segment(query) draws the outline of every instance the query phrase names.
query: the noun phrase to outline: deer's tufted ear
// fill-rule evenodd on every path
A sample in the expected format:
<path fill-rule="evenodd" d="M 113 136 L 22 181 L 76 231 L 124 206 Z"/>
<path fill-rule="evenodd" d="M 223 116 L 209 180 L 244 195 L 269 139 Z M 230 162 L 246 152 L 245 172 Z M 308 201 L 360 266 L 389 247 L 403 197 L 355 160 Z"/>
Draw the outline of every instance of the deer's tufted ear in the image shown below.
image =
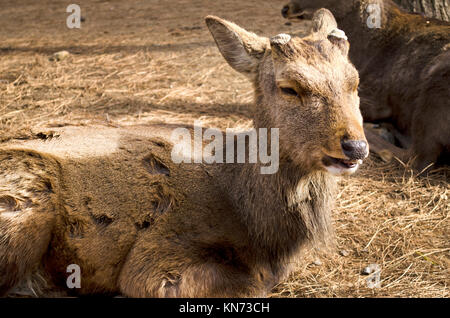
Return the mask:
<path fill-rule="evenodd" d="M 339 48 L 343 54 L 347 56 L 349 51 L 349 43 L 345 32 L 339 29 L 336 21 L 332 13 L 328 9 L 322 8 L 314 13 L 312 20 L 312 26 L 311 30 L 312 34 L 319 38 L 326 38 L 333 44 Z"/>
<path fill-rule="evenodd" d="M 328 9 L 322 8 L 318 10 L 313 14 L 311 32 L 316 34 L 321 37 L 326 38 L 333 30 L 338 28 L 338 26 L 334 16 Z"/>
<path fill-rule="evenodd" d="M 264 55 L 265 51 L 269 48 L 269 42 L 268 38 L 262 37 L 247 31 L 233 23 L 214 16 L 207 16 L 205 19 L 207 25 L 221 53 L 230 66 L 236 70 L 248 76 L 252 76 L 256 73 L 258 64 L 260 60 Z"/>

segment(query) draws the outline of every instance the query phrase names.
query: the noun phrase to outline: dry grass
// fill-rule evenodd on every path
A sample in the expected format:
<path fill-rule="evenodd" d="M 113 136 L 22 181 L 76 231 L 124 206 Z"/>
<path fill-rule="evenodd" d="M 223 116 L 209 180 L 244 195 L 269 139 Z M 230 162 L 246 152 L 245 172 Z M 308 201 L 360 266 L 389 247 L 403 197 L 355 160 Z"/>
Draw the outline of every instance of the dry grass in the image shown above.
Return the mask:
<path fill-rule="evenodd" d="M 203 17 L 211 13 L 230 19 L 257 33 L 272 35 L 282 32 L 303 33 L 300 26 L 286 26 L 279 12 L 285 0 L 212 1 L 192 0 L 157 1 L 77 1 L 86 20 L 79 31 L 65 28 L 65 4 L 58 1 L 3 0 L 0 16 L 0 139 L 25 138 L 42 127 L 100 124 L 121 126 L 153 122 L 192 123 L 194 119 L 200 119 L 207 125 L 221 128 L 250 125 L 252 94 L 250 83 L 228 67 L 219 54 L 203 22 Z M 427 176 L 414 177 L 408 167 L 399 163 L 385 164 L 373 156 L 355 177 L 342 179 L 335 215 L 337 246 L 335 251 L 311 253 L 288 280 L 274 289 L 274 297 L 449 297 L 449 254 L 450 168 L 437 170 Z M 381 266 L 381 288 L 368 289 L 362 269 L 373 262 Z M 49 60 L 53 53 L 67 49 L 72 55 L 60 62 Z M 322 265 L 313 265 L 312 260 L 321 259 Z"/>
<path fill-rule="evenodd" d="M 276 296 L 303 297 L 449 297 L 449 257 L 450 253 L 449 234 L 450 189 L 449 185 L 450 169 L 446 168 L 434 171 L 427 176 L 415 177 L 411 169 L 400 164 L 386 164 L 373 156 L 355 177 L 342 179 L 335 215 L 335 226 L 337 234 L 336 250 L 326 253 L 311 253 L 310 258 L 300 265 L 300 269 L 289 281 L 278 286 Z M 367 282 L 368 276 L 362 275 L 362 270 L 370 264 L 377 264 L 381 267 L 380 280 L 380 288 L 368 288 Z M 316 266 L 311 260 L 320 259 L 324 265 Z"/>

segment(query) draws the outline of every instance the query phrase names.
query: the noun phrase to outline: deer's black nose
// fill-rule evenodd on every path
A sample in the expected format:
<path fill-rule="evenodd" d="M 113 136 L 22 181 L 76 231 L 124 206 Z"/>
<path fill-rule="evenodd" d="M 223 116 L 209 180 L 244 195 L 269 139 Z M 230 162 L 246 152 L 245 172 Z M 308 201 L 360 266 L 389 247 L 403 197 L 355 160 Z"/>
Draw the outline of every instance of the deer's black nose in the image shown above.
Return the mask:
<path fill-rule="evenodd" d="M 368 153 L 368 151 L 367 142 L 362 140 L 342 140 L 341 142 L 341 146 L 344 153 L 350 160 L 361 160 L 367 157 Z"/>
<path fill-rule="evenodd" d="M 288 7 L 287 5 L 283 7 L 281 11 L 282 16 L 285 18 L 287 18 L 287 16 L 289 9 L 289 5 Z"/>

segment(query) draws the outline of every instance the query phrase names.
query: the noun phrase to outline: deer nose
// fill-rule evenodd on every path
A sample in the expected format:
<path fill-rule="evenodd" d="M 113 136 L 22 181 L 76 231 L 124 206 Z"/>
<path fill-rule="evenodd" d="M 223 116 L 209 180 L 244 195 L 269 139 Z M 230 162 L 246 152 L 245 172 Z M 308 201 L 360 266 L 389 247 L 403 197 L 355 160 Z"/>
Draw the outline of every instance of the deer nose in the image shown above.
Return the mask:
<path fill-rule="evenodd" d="M 362 140 L 342 140 L 341 142 L 341 146 L 344 153 L 350 160 L 361 160 L 367 157 L 368 155 L 368 151 L 367 142 Z"/>
<path fill-rule="evenodd" d="M 285 18 L 287 18 L 287 16 L 289 9 L 289 5 L 288 7 L 287 5 L 283 7 L 281 11 L 282 16 Z"/>

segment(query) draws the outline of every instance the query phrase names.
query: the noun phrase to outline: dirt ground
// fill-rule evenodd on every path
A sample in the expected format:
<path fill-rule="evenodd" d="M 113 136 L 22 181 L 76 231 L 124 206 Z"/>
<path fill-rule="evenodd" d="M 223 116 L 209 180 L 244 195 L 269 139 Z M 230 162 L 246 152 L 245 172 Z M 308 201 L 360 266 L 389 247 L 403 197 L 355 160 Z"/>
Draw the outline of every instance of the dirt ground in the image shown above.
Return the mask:
<path fill-rule="evenodd" d="M 59 1 L 41 0 L 2 0 L 0 10 L 0 141 L 16 138 L 28 138 L 44 127 L 99 124 L 118 126 L 156 122 L 186 123 L 192 124 L 194 119 L 201 119 L 204 125 L 221 128 L 250 126 L 251 105 L 253 98 L 251 84 L 228 66 L 219 53 L 204 23 L 204 17 L 210 13 L 231 20 L 251 31 L 268 36 L 280 33 L 304 34 L 306 24 L 286 26 L 279 12 L 286 0 L 228 0 L 218 1 L 196 0 Z M 274 289 L 272 297 L 449 297 L 450 274 L 449 214 L 450 208 L 450 168 L 438 168 L 428 175 L 414 176 L 408 165 L 396 162 L 384 163 L 374 155 L 354 177 L 340 179 L 340 190 L 334 214 L 336 233 L 336 248 L 328 252 L 310 251 L 293 275 Z M 66 27 L 66 6 L 77 2 L 85 19 L 80 30 Z M 380 266 L 380 286 L 371 289 L 362 270 L 371 263 Z M 70 51 L 70 57 L 60 61 L 51 60 L 52 54 L 62 50 Z"/>

